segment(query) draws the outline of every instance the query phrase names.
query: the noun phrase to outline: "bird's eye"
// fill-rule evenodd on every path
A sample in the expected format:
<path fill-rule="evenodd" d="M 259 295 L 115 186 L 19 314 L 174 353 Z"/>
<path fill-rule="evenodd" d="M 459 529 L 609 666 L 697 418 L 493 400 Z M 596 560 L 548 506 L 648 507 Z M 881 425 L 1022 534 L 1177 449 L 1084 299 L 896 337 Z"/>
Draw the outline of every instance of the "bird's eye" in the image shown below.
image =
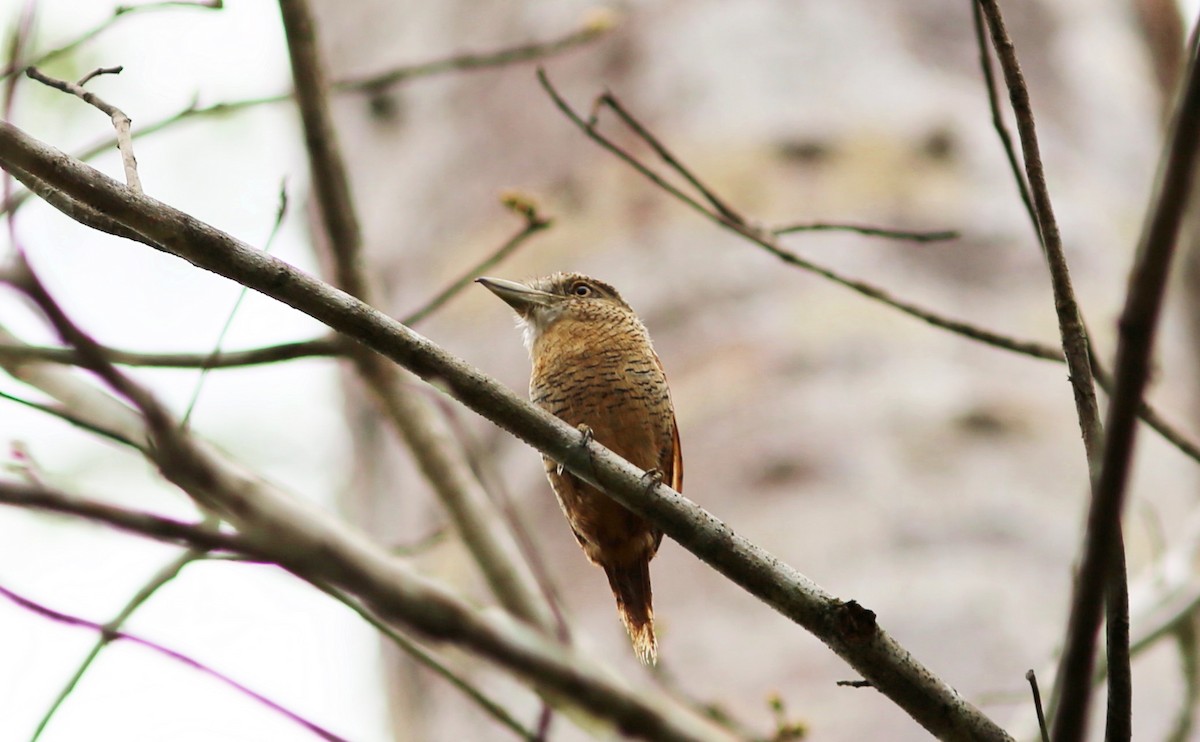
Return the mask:
<path fill-rule="evenodd" d="M 583 297 L 590 296 L 594 290 L 586 283 L 579 282 L 572 285 L 571 289 L 571 293 L 576 296 Z"/>

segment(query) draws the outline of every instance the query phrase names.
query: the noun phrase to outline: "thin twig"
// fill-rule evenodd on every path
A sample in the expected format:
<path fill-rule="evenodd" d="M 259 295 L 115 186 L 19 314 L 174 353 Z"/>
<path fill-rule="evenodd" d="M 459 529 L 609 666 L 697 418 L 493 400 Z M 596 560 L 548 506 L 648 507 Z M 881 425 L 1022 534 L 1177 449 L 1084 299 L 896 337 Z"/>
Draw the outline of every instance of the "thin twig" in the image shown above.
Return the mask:
<path fill-rule="evenodd" d="M 1197 700 L 1200 696 L 1200 660 L 1197 655 L 1200 650 L 1200 639 L 1198 635 L 1195 614 L 1180 622 L 1175 630 L 1175 635 L 1184 690 L 1175 722 L 1169 734 L 1166 738 L 1166 742 L 1185 742 L 1193 738 L 1192 733 L 1195 725 Z"/>
<path fill-rule="evenodd" d="M 1011 173 L 1039 244 L 1043 242 L 1039 223 L 1027 182 L 1010 133 L 1004 119 L 1000 105 L 998 87 L 996 83 L 989 46 L 986 41 L 986 28 L 980 5 L 976 2 L 972 2 L 974 27 L 980 58 L 980 63 L 992 117 L 993 127 L 1001 141 Z"/>
<path fill-rule="evenodd" d="M 1114 374 L 1116 384 L 1108 412 L 1107 429 L 1108 440 L 1088 516 L 1088 524 L 1062 660 L 1062 698 L 1054 726 L 1056 742 L 1080 739 L 1087 712 L 1096 632 L 1099 628 L 1104 579 L 1113 559 L 1111 550 L 1121 515 L 1136 429 L 1133 424 L 1149 374 L 1149 361 L 1167 277 L 1197 158 L 1196 130 L 1200 130 L 1200 73 L 1193 53 L 1168 136 L 1131 275 L 1130 286 L 1119 324 L 1119 337 Z"/>
<path fill-rule="evenodd" d="M 31 65 L 26 71 L 27 76 L 48 86 L 76 96 L 109 116 L 115 129 L 117 146 L 120 153 L 125 173 L 126 183 L 130 188 L 138 192 L 143 190 L 138 173 L 136 159 L 133 152 L 132 138 L 130 132 L 131 120 L 122 110 L 108 103 L 93 93 L 84 89 L 82 83 L 74 83 L 49 77 Z M 100 70 L 84 77 L 83 81 L 89 80 L 93 75 L 103 72 L 115 74 L 121 71 L 122 67 L 113 67 Z"/>
<path fill-rule="evenodd" d="M 617 18 L 610 12 L 593 13 L 582 27 L 556 39 L 518 45 L 489 52 L 460 54 L 429 62 L 399 67 L 365 76 L 345 78 L 333 84 L 333 90 L 338 92 L 359 91 L 377 93 L 410 79 L 455 71 L 463 71 L 501 66 L 547 58 L 594 41 L 609 33 L 616 26 Z"/>
<path fill-rule="evenodd" d="M 156 642 L 122 631 L 112 631 L 104 625 L 52 609 L 0 586 L 0 595 L 21 607 L 49 619 L 66 625 L 87 628 L 100 633 L 112 641 L 123 640 L 151 650 L 213 678 L 251 698 L 263 706 L 302 726 L 323 739 L 333 742 L 344 742 L 344 739 L 274 701 L 199 661 Z"/>
<path fill-rule="evenodd" d="M 1103 431 L 1093 382 L 1086 335 L 1072 285 L 1061 239 L 1046 183 L 1029 95 L 1011 38 L 1007 34 L 996 0 L 978 0 L 986 20 L 1005 80 L 1016 119 L 1032 201 L 1051 277 L 1060 332 L 1090 471 L 1094 473 L 1103 445 Z"/>
<path fill-rule="evenodd" d="M 217 354 L 207 353 L 147 353 L 104 347 L 109 360 L 116 365 L 139 367 L 223 369 L 267 364 L 314 357 L 337 357 L 345 354 L 347 342 L 333 336 L 239 351 L 223 351 Z M 75 349 L 0 343 L 0 361 L 28 361 L 49 362 L 70 365 L 81 365 L 80 355 Z"/>
<path fill-rule="evenodd" d="M 634 133 L 651 147 L 659 157 L 697 190 L 719 215 L 739 225 L 747 225 L 746 219 L 731 207 L 667 149 L 664 144 L 634 117 L 610 91 L 599 96 L 593 110 L 601 106 L 609 107 Z M 914 232 L 850 224 L 817 222 L 813 223 L 798 223 L 772 229 L 771 233 L 777 236 L 802 231 L 851 231 L 867 236 L 875 236 L 919 242 L 947 241 L 960 237 L 957 231 Z M 588 121 L 589 127 L 595 129 L 596 122 L 594 114 Z"/>
<path fill-rule="evenodd" d="M 72 515 L 108 525 L 123 531 L 144 535 L 164 541 L 205 551 L 215 550 L 254 555 L 260 553 L 249 542 L 237 535 L 218 530 L 203 523 L 190 523 L 148 513 L 126 509 L 95 500 L 82 498 L 50 487 L 0 480 L 0 504 L 19 506 L 24 508 Z"/>
<path fill-rule="evenodd" d="M 791 224 L 770 229 L 771 233 L 778 236 L 800 232 L 815 231 L 844 231 L 856 233 L 861 235 L 924 243 L 956 240 L 962 235 L 956 230 L 926 231 L 911 231 L 848 223 L 817 222 Z"/>
<path fill-rule="evenodd" d="M 536 233 L 549 227 L 552 223 L 551 219 L 540 216 L 536 210 L 531 209 L 522 213 L 526 220 L 522 228 L 507 240 L 500 247 L 466 270 L 457 279 L 427 302 L 401 320 L 406 325 L 413 326 L 430 316 L 466 287 L 472 285 L 474 279 L 508 257 Z"/>
<path fill-rule="evenodd" d="M 597 106 L 602 105 L 612 109 L 624 123 L 649 145 L 664 162 L 678 173 L 699 192 L 720 215 L 737 224 L 744 225 L 745 221 L 741 215 L 731 208 L 693 173 L 681 164 L 659 140 L 648 132 L 635 118 L 628 114 L 619 100 L 609 92 L 605 92 L 597 99 Z M 595 127 L 595 116 L 588 122 Z"/>
<path fill-rule="evenodd" d="M 138 443 L 116 431 L 102 427 L 71 413 L 64 407 L 35 402 L 19 396 L 0 391 L 0 399 L 4 399 L 43 413 L 62 420 L 85 431 L 135 448 L 139 447 Z"/>
<path fill-rule="evenodd" d="M 108 74 L 119 74 L 124 70 L 123 66 L 114 66 L 112 67 L 98 67 L 85 75 L 75 83 L 77 86 L 82 87 L 97 76 Z"/>
<path fill-rule="evenodd" d="M 1042 742 L 1050 742 L 1050 739 L 1045 716 L 1040 692 L 1035 672 L 1031 668 L 1025 676 L 1030 686 L 1034 706 L 1038 722 Z"/>

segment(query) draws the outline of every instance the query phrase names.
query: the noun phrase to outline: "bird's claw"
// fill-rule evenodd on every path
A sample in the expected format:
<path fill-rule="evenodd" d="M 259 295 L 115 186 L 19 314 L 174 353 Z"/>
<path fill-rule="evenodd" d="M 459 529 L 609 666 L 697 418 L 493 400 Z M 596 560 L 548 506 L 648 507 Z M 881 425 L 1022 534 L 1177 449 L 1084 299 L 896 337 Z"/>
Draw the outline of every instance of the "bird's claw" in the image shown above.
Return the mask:
<path fill-rule="evenodd" d="M 654 489 L 664 481 L 664 474 L 660 468 L 652 468 L 644 472 L 641 478 L 643 484 L 648 492 Z"/>
<path fill-rule="evenodd" d="M 580 424 L 575 427 L 581 435 L 580 446 L 586 452 L 588 446 L 594 439 L 594 433 L 590 426 L 584 424 Z M 561 477 L 565 470 L 565 466 L 561 462 L 557 464 L 556 473 Z"/>

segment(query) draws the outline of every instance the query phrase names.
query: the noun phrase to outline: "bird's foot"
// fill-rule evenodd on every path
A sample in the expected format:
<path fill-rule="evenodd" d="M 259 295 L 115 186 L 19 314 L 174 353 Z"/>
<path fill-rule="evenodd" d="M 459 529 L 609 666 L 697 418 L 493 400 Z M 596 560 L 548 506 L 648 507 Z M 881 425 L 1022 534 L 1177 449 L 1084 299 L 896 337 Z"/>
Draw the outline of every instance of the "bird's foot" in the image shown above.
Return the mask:
<path fill-rule="evenodd" d="M 645 471 L 641 478 L 641 480 L 647 492 L 654 490 L 657 486 L 663 482 L 664 478 L 664 474 L 660 468 L 653 468 Z"/>
<path fill-rule="evenodd" d="M 587 447 L 594 439 L 594 433 L 590 426 L 584 424 L 580 424 L 575 427 L 579 432 L 581 437 L 579 446 L 586 451 Z M 560 462 L 557 466 L 556 471 L 559 476 L 562 476 L 565 470 L 564 465 Z"/>

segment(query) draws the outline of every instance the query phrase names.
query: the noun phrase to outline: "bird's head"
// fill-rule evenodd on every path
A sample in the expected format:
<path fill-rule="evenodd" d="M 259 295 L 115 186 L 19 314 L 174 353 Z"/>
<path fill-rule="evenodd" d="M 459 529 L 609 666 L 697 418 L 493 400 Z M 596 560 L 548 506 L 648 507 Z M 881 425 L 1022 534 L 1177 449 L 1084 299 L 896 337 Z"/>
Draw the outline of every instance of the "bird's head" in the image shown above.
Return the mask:
<path fill-rule="evenodd" d="M 567 319 L 588 323 L 611 322 L 636 318 L 632 310 L 611 285 L 583 274 L 559 272 L 551 275 L 520 282 L 488 277 L 482 277 L 475 280 L 511 306 L 516 312 L 524 331 L 526 345 L 531 349 L 539 336 L 560 320 Z"/>

